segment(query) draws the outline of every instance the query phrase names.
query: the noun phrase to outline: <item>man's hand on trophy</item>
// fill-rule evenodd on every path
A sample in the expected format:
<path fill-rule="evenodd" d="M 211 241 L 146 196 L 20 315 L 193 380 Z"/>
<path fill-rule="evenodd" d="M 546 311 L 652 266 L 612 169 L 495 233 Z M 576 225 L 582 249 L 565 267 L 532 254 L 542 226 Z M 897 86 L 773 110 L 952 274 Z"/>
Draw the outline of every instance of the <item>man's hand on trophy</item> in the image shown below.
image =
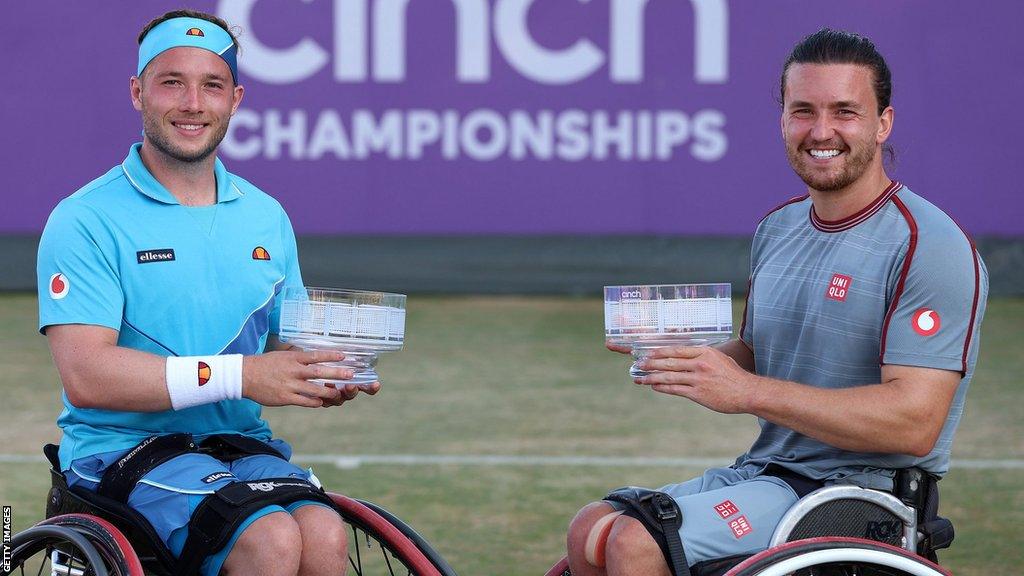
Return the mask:
<path fill-rule="evenodd" d="M 606 348 L 612 351 L 628 355 L 632 353 L 632 347 L 629 345 L 614 342 L 610 340 L 606 340 L 605 343 Z"/>
<path fill-rule="evenodd" d="M 749 404 L 754 381 L 757 377 L 739 366 L 735 360 L 718 350 L 708 347 L 673 346 L 653 349 L 648 357 L 638 363 L 640 368 L 651 373 L 634 379 L 635 384 L 650 386 L 654 391 L 685 397 L 712 410 L 723 413 L 749 413 Z"/>
<path fill-rule="evenodd" d="M 320 407 L 326 405 L 338 405 L 347 400 L 345 392 L 336 388 L 318 385 L 309 381 L 314 379 L 335 380 L 350 380 L 354 372 L 348 368 L 325 365 L 324 363 L 339 362 L 344 359 L 344 353 L 332 351 L 276 351 L 243 358 L 242 385 L 242 396 L 265 406 L 277 406 L 292 405 L 310 407 Z"/>
<path fill-rule="evenodd" d="M 368 384 L 345 384 L 339 383 L 326 385 L 337 387 L 341 394 L 337 400 L 332 401 L 324 400 L 323 407 L 335 406 L 339 406 L 347 401 L 352 400 L 361 392 L 371 395 L 375 395 L 380 390 L 381 386 L 379 380 Z"/>

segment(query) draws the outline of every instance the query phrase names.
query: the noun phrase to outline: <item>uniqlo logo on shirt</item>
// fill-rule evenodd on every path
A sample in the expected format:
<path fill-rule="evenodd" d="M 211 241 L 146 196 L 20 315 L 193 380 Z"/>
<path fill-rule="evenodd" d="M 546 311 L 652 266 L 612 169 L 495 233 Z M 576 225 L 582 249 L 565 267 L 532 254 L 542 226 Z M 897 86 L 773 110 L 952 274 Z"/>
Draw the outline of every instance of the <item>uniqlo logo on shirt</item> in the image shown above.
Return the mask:
<path fill-rule="evenodd" d="M 826 294 L 827 298 L 842 302 L 845 301 L 849 288 L 852 282 L 852 277 L 836 273 L 833 276 L 827 290 Z"/>
<path fill-rule="evenodd" d="M 752 528 L 745 516 L 740 516 L 729 523 L 730 528 L 737 539 L 741 538 L 752 531 Z"/>
<path fill-rule="evenodd" d="M 715 511 L 719 514 L 721 518 L 725 519 L 739 512 L 738 508 L 729 500 L 726 500 L 714 506 Z"/>

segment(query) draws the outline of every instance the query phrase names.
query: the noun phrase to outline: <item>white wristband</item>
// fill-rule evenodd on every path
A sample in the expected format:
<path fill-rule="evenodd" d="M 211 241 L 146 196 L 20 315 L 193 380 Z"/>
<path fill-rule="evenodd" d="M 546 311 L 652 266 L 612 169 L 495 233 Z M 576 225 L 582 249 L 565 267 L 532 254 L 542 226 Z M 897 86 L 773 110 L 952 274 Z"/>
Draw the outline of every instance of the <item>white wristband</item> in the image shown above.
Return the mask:
<path fill-rule="evenodd" d="M 242 374 L 243 356 L 239 354 L 226 355 L 178 357 L 168 357 L 166 361 L 166 384 L 173 409 L 177 410 L 228 399 L 240 399 L 242 395 Z"/>

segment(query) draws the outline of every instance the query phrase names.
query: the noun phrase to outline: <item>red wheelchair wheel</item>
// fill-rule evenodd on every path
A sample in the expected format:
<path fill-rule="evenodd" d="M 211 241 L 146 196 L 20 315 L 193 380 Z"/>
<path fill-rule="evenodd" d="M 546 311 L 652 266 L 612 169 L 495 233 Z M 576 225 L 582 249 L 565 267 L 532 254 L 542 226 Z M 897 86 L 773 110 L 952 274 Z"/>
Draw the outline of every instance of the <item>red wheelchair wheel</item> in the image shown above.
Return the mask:
<path fill-rule="evenodd" d="M 349 552 L 350 565 L 355 576 L 371 576 L 381 574 L 391 576 L 404 575 L 427 576 L 458 576 L 433 548 L 409 526 L 378 506 L 341 495 L 329 493 L 343 519 L 349 526 L 350 533 Z"/>

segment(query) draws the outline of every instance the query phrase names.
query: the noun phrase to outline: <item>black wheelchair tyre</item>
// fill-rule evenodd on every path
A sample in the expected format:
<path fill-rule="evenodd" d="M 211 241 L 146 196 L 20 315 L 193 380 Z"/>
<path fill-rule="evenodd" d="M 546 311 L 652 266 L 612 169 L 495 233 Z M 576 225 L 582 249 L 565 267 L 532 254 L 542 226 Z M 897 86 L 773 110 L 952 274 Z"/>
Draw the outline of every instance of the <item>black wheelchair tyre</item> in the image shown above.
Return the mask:
<path fill-rule="evenodd" d="M 37 525 L 14 536 L 9 544 L 11 552 L 10 570 L 0 572 L 4 576 L 11 574 L 43 573 L 44 568 L 51 565 L 52 554 L 56 552 L 66 558 L 69 567 L 80 571 L 86 576 L 128 576 L 115 561 L 111 562 L 109 558 L 113 556 L 107 548 L 100 552 L 104 547 L 101 543 L 97 548 L 86 535 L 70 527 L 51 525 Z"/>
<path fill-rule="evenodd" d="M 124 535 L 112 524 L 98 517 L 86 514 L 79 514 L 72 513 L 52 517 L 43 521 L 39 525 L 57 526 L 70 528 L 85 536 L 101 555 L 108 570 L 112 575 L 131 576 L 144 576 L 143 567 L 136 553 Z"/>

